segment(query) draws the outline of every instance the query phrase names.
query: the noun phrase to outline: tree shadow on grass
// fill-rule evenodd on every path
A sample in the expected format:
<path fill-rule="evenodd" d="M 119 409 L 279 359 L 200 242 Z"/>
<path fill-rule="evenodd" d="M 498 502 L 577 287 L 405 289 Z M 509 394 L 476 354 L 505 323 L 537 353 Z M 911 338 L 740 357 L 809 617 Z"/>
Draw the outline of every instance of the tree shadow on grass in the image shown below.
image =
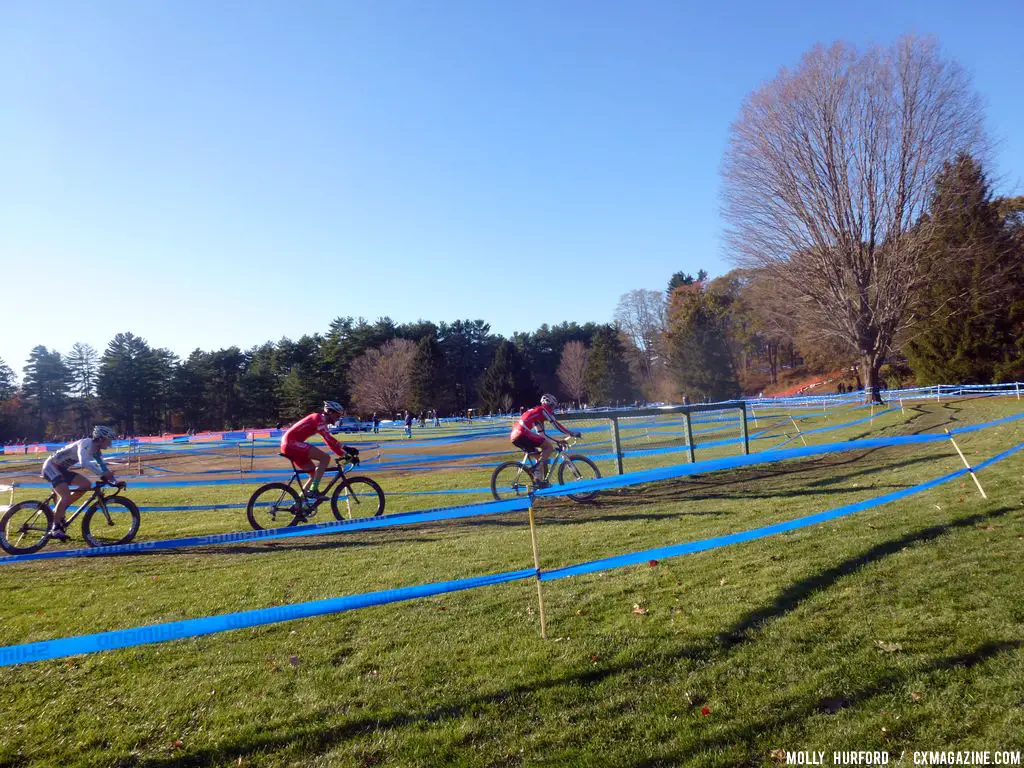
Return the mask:
<path fill-rule="evenodd" d="M 856 572 L 866 565 L 898 552 L 914 543 L 932 540 L 952 530 L 971 527 L 988 520 L 1000 517 L 1014 510 L 1009 507 L 1003 507 L 993 511 L 964 518 L 918 530 L 898 538 L 879 543 L 861 554 L 843 561 L 821 573 L 793 584 L 782 592 L 772 603 L 746 615 L 719 636 L 720 642 L 727 648 L 750 640 L 752 632 L 758 629 L 768 622 L 788 613 L 809 597 L 832 586 L 838 579 Z"/>
<path fill-rule="evenodd" d="M 320 754 L 342 741 L 388 730 L 429 725 L 442 721 L 463 718 L 486 707 L 560 687 L 589 687 L 618 676 L 642 670 L 649 679 L 655 677 L 657 668 L 669 669 L 684 660 L 700 663 L 728 663 L 737 645 L 751 639 L 751 631 L 789 612 L 807 598 L 834 585 L 838 579 L 897 552 L 912 543 L 932 540 L 952 530 L 967 528 L 1014 510 L 1004 507 L 991 512 L 958 519 L 945 524 L 927 527 L 875 546 L 785 590 L 772 604 L 747 615 L 716 638 L 707 637 L 706 642 L 681 646 L 669 653 L 649 653 L 626 662 L 602 665 L 553 678 L 538 680 L 439 706 L 379 716 L 371 715 L 357 717 L 337 725 L 314 725 L 337 714 L 330 711 L 301 715 L 293 720 L 266 724 L 278 732 L 221 743 L 172 757 L 128 758 L 117 765 L 154 768 L 234 763 L 256 754 L 264 754 L 302 743 L 307 758 Z M 752 743 L 758 735 L 792 726 L 821 713 L 830 714 L 886 694 L 919 674 L 949 669 L 974 667 L 1001 653 L 1021 648 L 1024 644 L 1020 639 L 984 643 L 970 653 L 951 656 L 904 668 L 867 683 L 855 690 L 812 700 L 798 694 L 767 711 L 756 722 L 728 723 L 697 735 L 697 742 L 689 746 L 687 754 L 663 754 L 636 761 L 634 768 L 676 765 L 693 756 L 694 752 Z"/>

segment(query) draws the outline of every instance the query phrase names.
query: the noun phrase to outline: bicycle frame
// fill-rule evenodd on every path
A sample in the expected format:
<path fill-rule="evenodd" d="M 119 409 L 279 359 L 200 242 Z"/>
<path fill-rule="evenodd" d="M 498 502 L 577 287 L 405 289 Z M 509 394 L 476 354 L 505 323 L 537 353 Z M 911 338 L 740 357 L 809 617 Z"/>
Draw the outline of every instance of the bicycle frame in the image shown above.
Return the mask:
<path fill-rule="evenodd" d="M 549 482 L 556 466 L 565 461 L 565 453 L 576 444 L 578 439 L 571 437 L 563 440 L 552 439 L 556 447 L 547 468 L 544 478 L 545 482 Z M 539 448 L 536 452 L 524 452 L 522 463 L 527 466 L 532 470 L 539 460 L 540 454 Z"/>
<path fill-rule="evenodd" d="M 324 474 L 333 473 L 332 477 L 326 486 L 319 491 L 318 496 L 311 505 L 311 509 L 315 510 L 318 505 L 329 497 L 331 491 L 337 483 L 346 480 L 345 469 L 351 469 L 355 466 L 350 463 L 342 464 L 336 461 L 335 466 L 327 468 Z M 289 460 L 293 467 L 293 474 L 287 483 L 289 487 L 297 486 L 297 491 L 300 499 L 305 499 L 305 491 L 301 478 L 302 474 L 311 475 L 316 471 L 300 470 L 290 458 Z"/>
<path fill-rule="evenodd" d="M 66 509 L 63 525 L 65 529 L 71 526 L 74 520 L 88 508 L 94 501 L 98 501 L 105 516 L 110 516 L 105 502 L 107 498 L 119 495 L 122 489 L 118 486 L 116 491 L 108 495 L 103 493 L 102 489 L 110 484 L 104 483 L 94 483 L 89 489 L 85 489 L 83 499 L 70 515 Z M 42 504 L 55 510 L 58 497 L 54 490 Z M 68 509 L 73 505 L 69 504 Z"/>

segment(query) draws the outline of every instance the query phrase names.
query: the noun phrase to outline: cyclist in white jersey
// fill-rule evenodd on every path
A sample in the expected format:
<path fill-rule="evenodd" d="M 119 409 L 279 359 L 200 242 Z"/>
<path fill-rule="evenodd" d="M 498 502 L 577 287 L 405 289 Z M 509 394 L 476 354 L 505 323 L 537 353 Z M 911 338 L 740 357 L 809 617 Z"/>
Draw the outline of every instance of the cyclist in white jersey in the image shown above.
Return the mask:
<path fill-rule="evenodd" d="M 83 475 L 72 470 L 76 465 L 88 469 L 110 484 L 118 484 L 112 471 L 108 469 L 101 456 L 101 451 L 110 447 L 116 434 L 111 428 L 98 424 L 93 430 L 91 438 L 84 438 L 64 446 L 49 457 L 43 464 L 41 476 L 50 482 L 58 498 L 49 537 L 64 541 L 69 538 L 63 529 L 65 512 L 68 506 L 75 501 L 91 487 L 91 482 Z"/>

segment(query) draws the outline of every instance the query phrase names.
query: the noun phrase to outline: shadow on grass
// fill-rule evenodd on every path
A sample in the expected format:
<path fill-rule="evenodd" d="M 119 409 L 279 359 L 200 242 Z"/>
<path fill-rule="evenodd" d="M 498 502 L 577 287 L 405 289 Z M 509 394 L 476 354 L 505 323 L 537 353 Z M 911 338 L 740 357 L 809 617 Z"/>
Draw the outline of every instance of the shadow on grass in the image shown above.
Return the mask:
<path fill-rule="evenodd" d="M 658 668 L 667 670 L 684 660 L 700 663 L 728 663 L 736 645 L 750 639 L 750 631 L 790 611 L 811 595 L 831 587 L 842 577 L 896 552 L 915 542 L 928 541 L 953 530 L 967 528 L 1010 512 L 1012 508 L 1001 508 L 991 512 L 958 519 L 942 525 L 931 526 L 878 545 L 784 591 L 771 605 L 747 615 L 725 632 L 702 643 L 679 647 L 669 653 L 648 653 L 626 662 L 603 665 L 553 678 L 537 680 L 444 705 L 378 716 L 367 714 L 337 725 L 309 725 L 319 716 L 266 724 L 280 733 L 241 738 L 233 743 L 222 743 L 172 757 L 128 758 L 117 765 L 156 768 L 167 766 L 201 766 L 211 764 L 228 764 L 302 744 L 305 759 L 321 754 L 340 742 L 388 730 L 412 727 L 420 729 L 433 723 L 479 715 L 482 708 L 501 704 L 548 689 L 589 687 L 619 676 L 642 670 L 650 683 Z M 795 693 L 755 721 L 726 722 L 697 735 L 697 741 L 689 746 L 686 753 L 665 753 L 635 762 L 634 768 L 677 765 L 693 757 L 697 751 L 714 750 L 744 744 L 750 750 L 758 736 L 800 723 L 816 715 L 834 713 L 890 692 L 920 674 L 957 668 L 969 669 L 999 654 L 1024 647 L 1020 639 L 983 643 L 970 653 L 944 657 L 892 671 L 853 690 L 815 700 Z M 752 761 L 760 763 L 765 755 L 750 755 Z"/>
<path fill-rule="evenodd" d="M 837 580 L 857 571 L 866 565 L 893 554 L 914 543 L 932 540 L 952 530 L 970 527 L 1013 511 L 1011 507 L 1003 507 L 991 512 L 958 519 L 951 522 L 918 530 L 901 537 L 877 544 L 861 554 L 843 561 L 821 573 L 791 585 L 778 596 L 773 603 L 746 615 L 718 637 L 723 646 L 729 647 L 749 640 L 752 632 L 771 620 L 788 613 L 809 597 L 832 586 Z"/>

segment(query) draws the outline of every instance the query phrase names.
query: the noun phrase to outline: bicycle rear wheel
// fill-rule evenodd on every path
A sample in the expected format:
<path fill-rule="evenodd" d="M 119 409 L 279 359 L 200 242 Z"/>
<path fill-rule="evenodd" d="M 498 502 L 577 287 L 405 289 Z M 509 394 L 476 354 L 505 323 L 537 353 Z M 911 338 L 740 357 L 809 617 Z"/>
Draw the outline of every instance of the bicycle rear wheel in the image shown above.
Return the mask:
<path fill-rule="evenodd" d="M 93 502 L 84 514 L 82 525 L 83 536 L 89 545 L 95 547 L 111 546 L 129 543 L 135 536 L 140 526 L 140 511 L 130 499 L 119 497 L 110 497 L 101 502 L 100 500 Z"/>
<path fill-rule="evenodd" d="M 385 496 L 379 485 L 374 481 L 366 477 L 347 477 L 339 483 L 331 498 L 331 508 L 336 519 L 340 520 L 375 517 L 383 513 L 385 505 Z"/>
<path fill-rule="evenodd" d="M 498 465 L 492 474 L 490 486 L 493 497 L 497 500 L 506 500 L 527 497 L 533 492 L 533 478 L 532 469 L 528 466 L 519 462 L 511 461 Z"/>
<path fill-rule="evenodd" d="M 52 511 L 47 505 L 37 501 L 24 501 L 12 506 L 0 519 L 0 548 L 11 554 L 29 554 L 37 551 L 45 545 L 52 520 Z"/>
<path fill-rule="evenodd" d="M 587 457 L 576 454 L 566 455 L 559 468 L 559 485 L 570 485 L 576 482 L 583 482 L 600 478 L 601 474 L 596 464 Z M 577 502 L 587 502 L 593 500 L 597 495 L 599 491 L 592 491 L 588 493 L 568 494 L 569 498 Z"/>
<path fill-rule="evenodd" d="M 255 530 L 275 529 L 294 525 L 305 519 L 298 494 L 289 485 L 282 483 L 269 483 L 256 490 L 250 498 L 247 505 L 247 517 L 251 526 Z"/>

